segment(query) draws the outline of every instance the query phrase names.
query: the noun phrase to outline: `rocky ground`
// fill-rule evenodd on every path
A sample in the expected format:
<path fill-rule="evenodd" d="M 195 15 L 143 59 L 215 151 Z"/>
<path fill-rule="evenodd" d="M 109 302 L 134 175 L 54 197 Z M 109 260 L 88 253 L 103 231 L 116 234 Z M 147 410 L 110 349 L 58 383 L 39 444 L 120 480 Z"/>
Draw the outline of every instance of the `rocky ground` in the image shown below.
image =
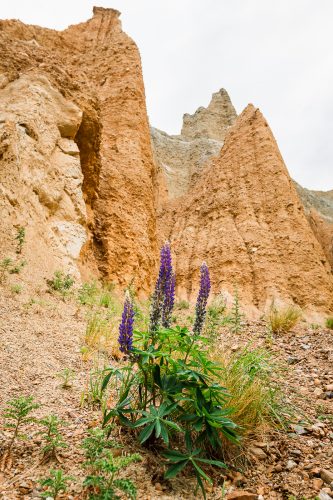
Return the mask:
<path fill-rule="evenodd" d="M 92 362 L 84 358 L 81 351 L 86 324 L 87 309 L 72 298 L 63 298 L 41 291 L 34 297 L 12 293 L 7 285 L 1 288 L 0 308 L 1 312 L 0 333 L 0 410 L 8 400 L 23 394 L 32 395 L 43 405 L 36 412 L 36 417 L 54 413 L 66 421 L 64 436 L 68 446 L 59 456 L 60 464 L 41 464 L 41 440 L 35 425 L 27 429 L 28 440 L 19 442 L 14 450 L 12 467 L 0 473 L 0 498 L 4 500 L 40 498 L 41 490 L 36 480 L 46 475 L 52 466 L 63 468 L 65 472 L 77 479 L 63 498 L 83 499 L 80 484 L 85 476 L 82 466 L 84 455 L 80 446 L 88 428 L 96 425 L 100 414 L 98 410 L 81 404 Z M 333 499 L 333 353 L 332 332 L 316 325 L 301 323 L 293 332 L 278 336 L 268 335 L 264 321 L 247 324 L 240 335 L 231 334 L 226 326 L 222 329 L 218 341 L 222 349 L 236 352 L 250 341 L 252 346 L 264 346 L 271 350 L 284 371 L 281 389 L 286 394 L 286 400 L 294 409 L 293 421 L 285 430 L 273 429 L 249 444 L 239 467 L 226 474 L 216 473 L 213 487 L 208 489 L 208 499 L 313 499 L 317 497 L 323 500 Z M 137 483 L 139 499 L 171 498 L 175 499 L 196 498 L 193 478 L 184 476 L 170 482 L 164 480 L 159 457 L 151 451 L 142 451 L 130 437 L 117 431 L 117 437 L 124 445 L 126 452 L 140 451 L 143 462 L 129 467 L 125 473 Z M 76 371 L 72 387 L 64 390 L 57 374 L 66 367 Z M 0 423 L 0 435 L 3 450 L 8 435 Z"/>

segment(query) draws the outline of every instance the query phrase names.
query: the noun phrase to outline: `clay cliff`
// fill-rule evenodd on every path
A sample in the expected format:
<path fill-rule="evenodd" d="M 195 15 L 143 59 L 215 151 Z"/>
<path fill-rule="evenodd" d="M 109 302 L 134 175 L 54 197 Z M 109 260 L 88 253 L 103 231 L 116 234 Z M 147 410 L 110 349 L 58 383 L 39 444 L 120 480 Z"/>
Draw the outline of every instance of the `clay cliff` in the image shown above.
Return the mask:
<path fill-rule="evenodd" d="M 176 269 L 180 295 L 191 298 L 194 293 L 198 266 L 202 260 L 206 260 L 212 272 L 214 290 L 232 294 L 234 286 L 238 287 L 243 304 L 252 305 L 261 310 L 268 306 L 273 298 L 286 302 L 292 301 L 304 308 L 332 308 L 332 276 L 322 248 L 315 237 L 307 220 L 301 203 L 268 124 L 258 109 L 249 105 L 237 119 L 225 138 L 225 142 L 218 156 L 210 159 L 193 187 L 181 197 L 166 203 L 159 222 L 161 240 L 170 239 L 176 255 Z"/>
<path fill-rule="evenodd" d="M 297 187 L 304 204 L 304 209 L 268 125 L 258 109 L 250 106 L 238 117 L 225 89 L 214 94 L 208 108 L 200 107 L 193 115 L 185 114 L 181 134 L 172 137 L 154 127 L 149 130 L 140 58 L 136 44 L 122 31 L 118 11 L 95 7 L 92 19 L 59 32 L 34 26 L 27 26 L 19 21 L 0 21 L 0 206 L 1 258 L 14 253 L 13 237 L 18 227 L 25 226 L 27 238 L 24 252 L 28 259 L 29 277 L 37 283 L 58 269 L 73 273 L 84 280 L 93 275 L 111 281 L 122 289 L 134 278 L 137 289 L 145 296 L 150 292 L 155 276 L 159 245 L 166 239 L 171 240 L 175 257 L 179 297 L 193 298 L 198 280 L 198 266 L 205 259 L 210 267 L 214 292 L 233 293 L 234 285 L 238 287 L 242 303 L 257 311 L 265 308 L 273 298 L 296 303 L 305 309 L 332 310 L 333 282 L 329 261 L 332 256 L 332 207 L 330 194 L 315 194 Z"/>
<path fill-rule="evenodd" d="M 8 248 L 13 226 L 24 226 L 27 230 L 27 252 L 35 257 L 31 263 L 38 275 L 44 264 L 44 274 L 50 274 L 54 269 L 68 266 L 72 272 L 76 272 L 80 260 L 82 273 L 87 275 L 87 269 L 97 272 L 103 277 L 123 285 L 136 275 L 139 288 L 147 292 L 150 288 L 157 250 L 155 230 L 156 222 L 153 188 L 154 166 L 150 142 L 140 58 L 136 44 L 122 31 L 118 11 L 95 7 L 92 19 L 61 32 L 25 25 L 18 21 L 0 21 L 0 88 L 1 114 L 0 119 L 1 231 L 6 237 L 1 246 L 2 254 Z"/>

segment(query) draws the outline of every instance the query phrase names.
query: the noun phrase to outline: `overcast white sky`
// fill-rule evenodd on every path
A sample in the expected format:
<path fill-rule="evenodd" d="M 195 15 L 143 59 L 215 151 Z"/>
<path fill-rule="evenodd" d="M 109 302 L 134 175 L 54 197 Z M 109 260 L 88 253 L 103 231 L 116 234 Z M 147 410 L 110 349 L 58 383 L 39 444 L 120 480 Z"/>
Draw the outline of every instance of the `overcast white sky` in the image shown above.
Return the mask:
<path fill-rule="evenodd" d="M 223 87 L 227 89 L 238 113 L 250 102 L 259 107 L 269 122 L 291 175 L 304 186 L 313 189 L 333 190 L 333 0 L 65 0 L 48 1 L 44 0 L 0 0 L 0 18 L 17 18 L 28 23 L 59 29 L 89 19 L 93 5 L 116 8 L 122 12 L 123 29 L 138 43 L 142 59 L 148 111 L 151 124 L 169 133 L 179 133 L 183 112 L 193 113 L 200 105 L 207 106 L 212 93 Z"/>

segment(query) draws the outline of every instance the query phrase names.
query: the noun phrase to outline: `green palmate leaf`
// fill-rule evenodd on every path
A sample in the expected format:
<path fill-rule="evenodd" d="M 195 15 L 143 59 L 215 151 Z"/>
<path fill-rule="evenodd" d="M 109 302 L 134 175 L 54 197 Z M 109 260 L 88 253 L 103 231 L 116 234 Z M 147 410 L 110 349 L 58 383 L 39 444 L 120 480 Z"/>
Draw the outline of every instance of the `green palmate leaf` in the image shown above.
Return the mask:
<path fill-rule="evenodd" d="M 137 491 L 135 486 L 132 481 L 131 481 L 127 479 L 116 479 L 113 484 L 114 484 L 116 488 L 120 489 L 122 491 L 131 499 L 135 500 L 137 496 Z"/>
<path fill-rule="evenodd" d="M 188 462 L 188 460 L 186 459 L 182 461 L 177 461 L 177 463 L 175 463 L 169 466 L 169 467 L 165 474 L 165 478 L 167 479 L 171 479 L 175 477 L 180 471 L 184 469 L 185 465 L 186 466 Z"/>
<path fill-rule="evenodd" d="M 152 423 L 143 429 L 139 435 L 139 440 L 141 444 L 145 442 L 151 435 L 153 432 L 155 427 L 155 423 L 154 422 Z"/>

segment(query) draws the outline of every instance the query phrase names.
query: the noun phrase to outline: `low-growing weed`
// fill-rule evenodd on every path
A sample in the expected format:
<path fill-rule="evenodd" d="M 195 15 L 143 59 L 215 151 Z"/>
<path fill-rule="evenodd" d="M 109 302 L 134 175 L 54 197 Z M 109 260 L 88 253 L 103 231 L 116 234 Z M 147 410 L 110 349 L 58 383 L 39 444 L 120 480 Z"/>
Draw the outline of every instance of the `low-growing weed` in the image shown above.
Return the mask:
<path fill-rule="evenodd" d="M 70 289 L 74 284 L 75 281 L 74 281 L 73 277 L 68 274 L 66 274 L 61 271 L 56 271 L 54 274 L 53 278 L 47 280 L 47 284 L 51 292 L 52 291 L 59 292 L 64 298 L 68 293 Z"/>
<path fill-rule="evenodd" d="M 58 461 L 57 452 L 62 449 L 67 448 L 67 444 L 64 441 L 59 429 L 59 427 L 64 425 L 64 422 L 57 417 L 59 416 L 51 414 L 39 420 L 39 424 L 43 426 L 45 429 L 39 432 L 40 435 L 45 444 L 42 449 L 43 455 L 43 463 L 47 462 L 51 460 L 55 460 Z"/>
<path fill-rule="evenodd" d="M 176 304 L 175 308 L 179 310 L 188 310 L 189 308 L 189 302 L 185 300 L 181 300 Z"/>
<path fill-rule="evenodd" d="M 59 497 L 59 493 L 64 493 L 67 491 L 67 487 L 69 482 L 74 481 L 74 477 L 64 475 L 63 471 L 60 469 L 57 470 L 51 469 L 49 473 L 49 476 L 43 479 L 39 480 L 40 485 L 44 488 L 48 488 L 42 492 L 41 495 L 42 498 L 51 498 L 55 500 Z"/>
<path fill-rule="evenodd" d="M 333 329 L 333 317 L 330 317 L 326 319 L 326 327 L 330 329 Z"/>
<path fill-rule="evenodd" d="M 11 292 L 14 294 L 20 294 L 22 290 L 22 285 L 18 284 L 16 284 L 11 286 Z"/>
<path fill-rule="evenodd" d="M 75 371 L 69 368 L 65 368 L 60 372 L 57 373 L 58 378 L 60 378 L 62 382 L 61 385 L 62 388 L 67 389 L 71 387 L 72 387 L 72 383 L 75 377 Z"/>
<path fill-rule="evenodd" d="M 100 369 L 96 368 L 91 370 L 89 374 L 86 389 L 82 392 L 81 397 L 81 405 L 88 404 L 86 405 L 96 406 L 104 409 L 106 401 L 107 396 L 105 391 L 103 388 L 103 383 L 105 375 L 105 369 Z"/>
<path fill-rule="evenodd" d="M 96 298 L 99 292 L 99 288 L 96 281 L 91 281 L 93 282 L 87 282 L 82 285 L 78 291 L 78 299 L 81 305 L 87 305 L 92 306 L 95 304 Z"/>
<path fill-rule="evenodd" d="M 19 227 L 17 230 L 17 235 L 16 233 L 15 239 L 17 240 L 17 244 L 16 253 L 21 254 L 22 252 L 23 246 L 25 242 L 25 236 L 26 236 L 24 227 Z"/>
<path fill-rule="evenodd" d="M 278 309 L 273 302 L 271 306 L 270 311 L 268 317 L 268 322 L 272 333 L 287 333 L 298 323 L 302 316 L 302 312 L 299 308 L 292 305 Z"/>
<path fill-rule="evenodd" d="M 244 315 L 241 311 L 240 307 L 239 296 L 237 287 L 235 287 L 234 292 L 234 296 L 232 308 L 230 318 L 230 328 L 233 333 L 238 334 L 240 333 L 243 327 L 244 319 Z"/>

